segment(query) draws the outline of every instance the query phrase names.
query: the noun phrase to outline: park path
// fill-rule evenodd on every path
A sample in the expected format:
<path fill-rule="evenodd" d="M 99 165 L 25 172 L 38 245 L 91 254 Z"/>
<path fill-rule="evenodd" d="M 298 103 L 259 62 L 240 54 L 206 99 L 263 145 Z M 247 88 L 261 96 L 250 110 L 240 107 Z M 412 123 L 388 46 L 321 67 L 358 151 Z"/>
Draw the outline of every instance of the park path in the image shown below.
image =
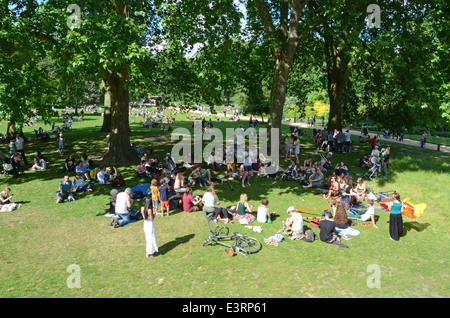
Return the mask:
<path fill-rule="evenodd" d="M 408 139 L 403 139 L 403 141 L 398 141 L 392 138 L 388 139 L 380 136 L 377 140 L 381 143 L 384 141 L 407 145 L 408 146 L 420 147 L 420 141 Z M 320 125 L 309 126 L 304 123 L 295 123 L 283 121 L 282 123 L 285 125 L 312 129 L 316 128 L 318 130 L 322 130 L 324 127 Z M 433 150 L 437 151 L 438 149 L 438 145 L 433 143 L 425 143 L 424 148 Z M 450 146 L 440 145 L 439 147 L 439 151 L 446 153 L 450 153 Z M 361 131 L 352 130 L 347 127 L 343 129 L 344 132 L 348 129 L 351 135 L 359 136 L 361 135 Z"/>
<path fill-rule="evenodd" d="M 394 139 L 386 139 L 383 137 L 381 137 L 377 140 L 380 142 L 384 141 L 402 144 L 409 146 L 418 147 L 420 148 L 420 141 L 408 139 L 404 139 L 403 141 L 398 141 Z M 318 130 L 322 130 L 324 127 L 320 125 L 311 126 L 306 123 L 297 123 L 285 121 L 281 121 L 283 125 L 292 126 L 302 128 L 307 128 L 312 129 L 316 128 Z M 433 143 L 425 143 L 424 148 L 437 151 L 438 149 L 438 145 Z M 445 153 L 450 153 L 450 146 L 440 145 L 439 147 L 439 151 Z M 361 135 L 361 131 L 351 130 L 353 129 L 344 128 L 343 131 L 345 131 L 348 129 L 351 134 L 357 136 Z M 242 120 L 248 120 L 251 118 L 248 116 L 238 116 Z M 202 114 L 202 111 L 191 110 L 190 112 L 198 113 Z M 219 114 L 214 114 L 204 117 L 211 117 L 216 116 Z M 227 114 L 227 118 L 231 115 Z"/>

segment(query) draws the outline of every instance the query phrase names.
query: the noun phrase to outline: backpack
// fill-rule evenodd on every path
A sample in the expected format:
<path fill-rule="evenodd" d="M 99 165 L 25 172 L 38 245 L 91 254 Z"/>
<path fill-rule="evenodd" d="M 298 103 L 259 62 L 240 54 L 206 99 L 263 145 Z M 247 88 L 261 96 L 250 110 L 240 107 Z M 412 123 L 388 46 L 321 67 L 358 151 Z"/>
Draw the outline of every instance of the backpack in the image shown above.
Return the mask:
<path fill-rule="evenodd" d="M 142 191 L 135 191 L 132 196 L 133 200 L 135 200 L 139 201 L 143 199 L 144 199 L 144 195 Z"/>
<path fill-rule="evenodd" d="M 303 240 L 307 242 L 313 242 L 315 239 L 315 235 L 314 231 L 310 230 L 306 230 L 304 234 Z"/>
<path fill-rule="evenodd" d="M 111 183 L 112 187 L 117 187 L 119 188 L 125 186 L 125 182 L 122 175 L 119 174 L 115 179 L 111 180 Z"/>

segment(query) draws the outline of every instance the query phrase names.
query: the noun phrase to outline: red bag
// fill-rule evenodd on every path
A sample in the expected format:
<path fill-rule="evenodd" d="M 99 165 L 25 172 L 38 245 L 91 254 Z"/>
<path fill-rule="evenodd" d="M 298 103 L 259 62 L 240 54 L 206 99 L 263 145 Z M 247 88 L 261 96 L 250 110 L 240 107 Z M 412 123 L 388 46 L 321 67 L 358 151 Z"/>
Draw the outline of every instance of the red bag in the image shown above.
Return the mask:
<path fill-rule="evenodd" d="M 315 218 L 311 220 L 310 225 L 311 225 L 318 228 L 319 226 L 319 221 L 320 223 L 319 219 Z"/>

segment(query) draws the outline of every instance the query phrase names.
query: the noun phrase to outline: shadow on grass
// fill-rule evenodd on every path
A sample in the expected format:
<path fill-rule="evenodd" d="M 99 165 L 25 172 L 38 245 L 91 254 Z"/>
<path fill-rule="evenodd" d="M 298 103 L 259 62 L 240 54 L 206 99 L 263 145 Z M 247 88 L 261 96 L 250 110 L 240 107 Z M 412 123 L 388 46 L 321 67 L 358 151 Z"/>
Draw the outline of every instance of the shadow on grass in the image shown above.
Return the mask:
<path fill-rule="evenodd" d="M 418 223 L 417 221 L 414 221 L 410 222 L 404 222 L 403 227 L 404 228 L 403 235 L 401 236 L 406 236 L 408 232 L 414 230 L 417 232 L 421 232 L 427 229 L 430 225 L 430 223 Z"/>
<path fill-rule="evenodd" d="M 156 255 L 163 255 L 169 252 L 173 249 L 177 247 L 178 245 L 186 243 L 192 239 L 193 237 L 194 239 L 195 234 L 189 234 L 184 236 L 176 238 L 175 240 L 168 242 L 163 245 L 159 247 L 159 253 Z"/>

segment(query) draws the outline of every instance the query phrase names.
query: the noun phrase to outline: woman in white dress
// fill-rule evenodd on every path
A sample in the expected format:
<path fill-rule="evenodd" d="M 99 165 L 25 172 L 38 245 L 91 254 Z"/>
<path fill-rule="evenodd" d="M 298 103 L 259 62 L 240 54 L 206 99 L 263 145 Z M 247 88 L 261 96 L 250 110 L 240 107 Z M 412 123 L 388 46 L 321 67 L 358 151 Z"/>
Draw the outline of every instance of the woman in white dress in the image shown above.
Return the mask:
<path fill-rule="evenodd" d="M 156 237 L 156 233 L 154 219 L 154 214 L 152 202 L 151 197 L 147 197 L 145 201 L 145 206 L 141 208 L 141 212 L 144 219 L 144 230 L 146 241 L 146 258 L 153 257 L 155 252 L 158 252 L 158 247 Z"/>

